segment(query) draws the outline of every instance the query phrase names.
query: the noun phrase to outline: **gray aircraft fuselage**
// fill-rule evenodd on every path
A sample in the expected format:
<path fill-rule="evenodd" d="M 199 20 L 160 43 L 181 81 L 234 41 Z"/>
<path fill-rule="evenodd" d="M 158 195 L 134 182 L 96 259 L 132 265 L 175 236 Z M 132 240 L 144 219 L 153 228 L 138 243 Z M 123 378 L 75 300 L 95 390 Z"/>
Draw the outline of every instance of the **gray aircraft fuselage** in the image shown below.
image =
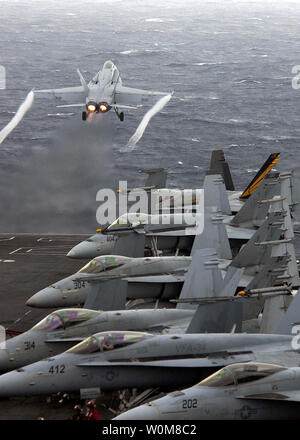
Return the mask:
<path fill-rule="evenodd" d="M 39 395 L 53 393 L 61 391 L 70 392 L 75 392 L 83 388 L 99 387 L 103 390 L 114 390 L 134 387 L 141 388 L 190 386 L 202 379 L 217 368 L 237 362 L 246 362 L 250 361 L 271 362 L 284 365 L 299 363 L 299 354 L 291 348 L 291 336 L 278 335 L 222 334 L 193 334 L 163 335 L 155 336 L 148 334 L 139 334 L 137 342 L 118 348 L 111 347 L 105 351 L 99 351 L 99 344 L 94 342 L 96 336 L 102 340 L 110 339 L 113 333 L 123 340 L 129 332 L 109 332 L 95 335 L 90 339 L 74 347 L 69 351 L 5 374 L 0 377 L 0 397 Z M 91 350 L 97 351 L 86 353 Z"/>
<path fill-rule="evenodd" d="M 168 332 L 172 331 L 173 326 L 179 326 L 186 327 L 192 318 L 195 310 L 173 309 L 148 309 L 113 311 L 99 311 L 83 309 L 62 309 L 52 313 L 31 329 L 6 341 L 5 348 L 0 349 L 0 374 L 38 361 L 47 357 L 59 354 L 67 350 L 85 338 L 93 334 L 110 330 L 129 331 L 155 331 L 155 329 L 164 332 Z M 65 317 L 68 319 L 60 319 Z"/>
<path fill-rule="evenodd" d="M 57 282 L 50 286 L 43 289 L 35 294 L 27 301 L 27 305 L 33 307 L 43 307 L 47 308 L 73 306 L 84 303 L 92 288 L 88 280 L 96 275 L 99 280 L 104 280 L 111 277 L 116 277 L 123 278 L 166 274 L 179 269 L 187 269 L 191 261 L 191 257 L 184 256 L 176 257 L 154 257 L 132 258 L 118 256 L 96 257 L 92 262 L 102 261 L 104 259 L 117 259 L 124 260 L 124 264 L 115 267 L 111 267 L 107 270 L 100 272 L 87 273 L 82 269 L 78 272 Z"/>
<path fill-rule="evenodd" d="M 223 386 L 205 386 L 205 382 L 184 390 L 176 391 L 161 398 L 128 411 L 118 416 L 115 420 L 175 420 L 220 420 L 287 420 L 300 418 L 300 402 L 289 401 L 288 392 L 299 392 L 300 384 L 300 368 L 291 368 L 283 370 L 262 378 L 246 383 Z M 245 396 L 253 396 L 253 398 L 248 398 Z"/>

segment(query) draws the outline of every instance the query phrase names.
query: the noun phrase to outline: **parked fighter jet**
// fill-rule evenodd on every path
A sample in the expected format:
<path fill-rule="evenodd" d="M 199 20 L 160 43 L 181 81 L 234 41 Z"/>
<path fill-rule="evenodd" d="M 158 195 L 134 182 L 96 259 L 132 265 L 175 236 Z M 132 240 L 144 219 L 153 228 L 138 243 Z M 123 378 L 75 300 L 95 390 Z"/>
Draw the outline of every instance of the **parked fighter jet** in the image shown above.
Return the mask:
<path fill-rule="evenodd" d="M 61 309 L 51 313 L 29 330 L 6 341 L 5 348 L 0 350 L 0 373 L 7 371 L 16 369 L 35 362 L 50 356 L 56 355 L 65 351 L 92 334 L 108 330 L 155 331 L 169 330 L 182 325 L 187 326 L 195 311 L 186 307 L 185 310 L 181 309 L 169 309 L 106 311 L 100 311 L 85 309 Z"/>
<path fill-rule="evenodd" d="M 204 182 L 204 189 L 192 190 L 186 190 L 168 189 L 160 187 L 154 190 L 154 195 L 158 200 L 154 215 L 147 213 L 136 214 L 132 213 L 123 214 L 108 226 L 71 249 L 67 256 L 73 258 L 93 258 L 100 255 L 115 253 L 114 247 L 120 233 L 135 230 L 146 234 L 146 246 L 151 248 L 154 240 L 160 250 L 173 249 L 176 244 L 178 249 L 191 249 L 197 229 L 192 227 L 196 220 L 195 214 L 191 214 L 199 200 L 204 197 L 205 206 L 217 206 L 217 210 L 223 215 L 229 239 L 234 240 L 234 244 L 240 246 L 252 236 L 255 228 L 259 226 L 265 218 L 268 208 L 267 203 L 259 204 L 260 200 L 268 200 L 272 198 L 276 189 L 274 173 L 270 179 L 264 179 L 279 159 L 280 153 L 273 153 L 267 160 L 243 193 L 239 191 L 228 191 L 233 189 L 232 181 L 228 165 L 225 161 L 223 152 L 218 150 L 212 153 L 211 165 Z M 175 211 L 170 215 L 169 225 L 165 220 L 165 216 L 159 214 L 164 207 Z M 188 224 L 182 223 L 182 218 L 177 210 L 181 211 L 184 199 Z M 231 213 L 241 210 L 234 218 Z"/>
<path fill-rule="evenodd" d="M 147 331 L 162 333 L 183 332 L 187 330 L 195 311 L 194 306 L 190 304 L 178 304 L 177 309 L 151 309 L 125 310 L 126 292 L 122 298 L 123 291 L 120 285 L 123 281 L 117 280 L 119 285 L 105 285 L 103 294 L 98 291 L 95 298 L 89 298 L 90 305 L 98 310 L 82 309 L 64 309 L 53 312 L 26 332 L 6 341 L 5 349 L 0 350 L 0 372 L 18 368 L 37 361 L 46 357 L 58 354 L 66 350 L 86 337 L 99 332 L 112 330 Z M 216 271 L 221 272 L 217 269 L 216 260 L 216 254 L 213 250 L 207 249 L 198 252 L 193 258 L 193 262 L 190 266 L 180 297 L 198 298 L 199 294 L 199 286 L 198 279 L 201 278 L 201 292 L 203 296 L 217 297 L 221 295 L 231 295 L 235 292 L 238 280 L 243 270 L 238 270 L 237 277 L 232 277 L 226 286 L 216 280 L 217 276 Z M 107 312 L 105 306 L 103 296 L 108 296 L 111 308 Z M 96 306 L 99 305 L 101 312 Z M 229 323 L 229 328 L 233 327 Z"/>
<path fill-rule="evenodd" d="M 242 362 L 272 358 L 273 362 L 281 356 L 283 364 L 288 360 L 299 363 L 299 353 L 295 352 L 291 360 L 291 337 L 283 335 L 223 334 L 179 334 L 155 336 L 149 333 L 113 331 L 95 334 L 63 353 L 4 374 L 0 376 L 0 397 L 23 396 L 47 394 L 58 392 L 75 392 L 83 388 L 99 387 L 103 390 L 115 390 L 135 387 L 143 389 L 151 387 L 175 387 L 190 386 L 205 377 L 217 368 L 238 362 Z"/>
<path fill-rule="evenodd" d="M 135 277 L 154 275 L 162 275 L 171 273 L 175 271 L 186 271 L 191 261 L 191 257 L 185 256 L 157 257 L 132 258 L 116 255 L 96 257 L 74 274 L 57 282 L 50 286 L 43 289 L 35 294 L 27 301 L 27 305 L 33 307 L 53 307 L 70 306 L 84 303 L 91 289 L 90 285 L 87 281 L 91 278 L 96 278 L 103 280 L 118 278 Z"/>
<path fill-rule="evenodd" d="M 300 419 L 300 367 L 288 368 L 273 364 L 250 362 L 229 365 L 211 375 L 193 387 L 183 390 L 173 392 L 163 397 L 130 410 L 118 416 L 113 420 L 175 420 L 232 420 L 279 420 Z"/>
<path fill-rule="evenodd" d="M 64 391 L 74 392 L 84 388 L 100 387 L 101 390 L 116 390 L 135 387 L 142 389 L 153 387 L 174 387 L 191 386 L 218 368 L 235 363 L 253 361 L 258 362 L 275 363 L 288 367 L 298 364 L 300 359 L 298 344 L 294 345 L 294 337 L 290 335 L 295 322 L 295 312 L 300 313 L 300 290 L 298 292 L 276 331 L 282 334 L 262 334 L 206 333 L 161 335 L 155 336 L 149 333 L 121 331 L 102 332 L 89 337 L 62 354 L 40 361 L 0 376 L 0 397 L 39 395 Z"/>
<path fill-rule="evenodd" d="M 156 92 L 126 87 L 123 86 L 119 71 L 112 61 L 106 61 L 103 66 L 102 70 L 99 71 L 88 84 L 87 84 L 78 68 L 77 71 L 82 86 L 57 89 L 35 90 L 34 94 L 43 94 L 48 93 L 52 94 L 56 97 L 60 97 L 67 99 L 73 95 L 81 102 L 72 104 L 57 106 L 60 107 L 84 107 L 87 109 L 82 112 L 82 119 L 86 120 L 88 116 L 98 113 L 106 113 L 113 107 L 120 121 L 124 121 L 124 113 L 118 111 L 124 109 L 134 109 L 138 105 L 147 100 L 152 96 L 165 96 L 167 93 Z"/>
<path fill-rule="evenodd" d="M 267 218 L 237 256 L 231 262 L 232 256 L 223 220 L 207 210 L 205 214 L 205 227 L 204 232 L 196 237 L 192 250 L 192 254 L 198 249 L 212 248 L 216 249 L 218 256 L 222 260 L 222 268 L 228 273 L 242 267 L 246 268 L 244 279 L 241 283 L 241 287 L 245 287 L 262 271 L 265 266 L 269 264 L 276 247 L 277 256 L 291 255 L 287 276 L 296 288 L 300 285 L 293 245 L 289 243 L 292 232 L 289 218 L 288 205 L 285 209 L 278 207 L 279 211 L 270 213 Z M 174 278 L 168 279 L 164 282 L 182 282 L 186 271 L 190 264 L 191 257 L 151 257 L 131 258 L 118 256 L 109 256 L 97 257 L 85 266 L 78 272 L 38 292 L 27 301 L 27 305 L 34 307 L 56 307 L 73 306 L 84 303 L 92 290 L 89 280 L 94 279 L 103 280 L 117 278 L 130 278 L 135 280 L 139 277 L 146 277 L 137 281 L 149 284 L 155 282 L 148 276 L 165 275 L 181 270 L 181 278 Z M 139 298 L 143 297 L 143 289 L 140 284 L 138 295 Z M 169 298 L 175 298 L 178 292 L 174 291 L 173 296 L 169 295 Z M 163 283 L 165 279 L 160 277 L 158 282 Z M 275 199 L 277 204 L 281 204 L 281 199 Z M 132 237 L 130 237 L 131 245 L 133 242 Z"/>

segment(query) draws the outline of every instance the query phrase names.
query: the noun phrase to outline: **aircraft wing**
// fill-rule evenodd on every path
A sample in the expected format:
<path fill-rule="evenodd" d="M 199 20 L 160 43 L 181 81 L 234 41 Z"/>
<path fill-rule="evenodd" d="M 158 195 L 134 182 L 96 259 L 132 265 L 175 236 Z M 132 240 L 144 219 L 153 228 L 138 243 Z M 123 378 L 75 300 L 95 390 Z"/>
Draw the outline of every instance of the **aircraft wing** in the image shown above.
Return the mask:
<path fill-rule="evenodd" d="M 165 96 L 169 94 L 167 93 L 157 92 L 153 91 L 149 91 L 127 87 L 124 87 L 118 84 L 115 91 L 115 101 L 116 101 L 115 105 L 119 106 L 129 104 L 134 105 L 141 104 L 151 99 L 151 97 L 158 96 Z"/>
<path fill-rule="evenodd" d="M 130 283 L 159 283 L 166 283 L 183 282 L 185 279 L 185 275 L 179 275 L 168 274 L 164 275 L 150 275 L 138 277 L 136 277 L 124 278 Z"/>
<path fill-rule="evenodd" d="M 235 396 L 236 398 L 241 399 L 265 400 L 285 401 L 300 402 L 300 390 L 286 390 L 288 391 L 277 392 L 275 391 L 271 393 L 264 393 L 245 395 Z"/>
<path fill-rule="evenodd" d="M 210 355 L 206 357 L 178 359 L 148 361 L 144 360 L 140 361 L 136 360 L 131 362 L 130 360 L 126 361 L 94 361 L 77 364 L 80 367 L 102 367 L 125 366 L 129 367 L 131 366 L 150 367 L 183 368 L 194 368 L 221 367 L 238 362 L 247 362 L 254 359 L 252 353 L 234 355 L 227 353 L 221 355 Z"/>
<path fill-rule="evenodd" d="M 49 94 L 55 97 L 56 98 L 60 98 L 67 99 L 72 95 L 76 96 L 77 100 L 78 98 L 83 102 L 85 102 L 86 95 L 86 91 L 84 87 L 82 86 L 77 86 L 75 87 L 70 87 L 55 89 L 34 90 L 34 94 L 37 95 Z"/>
<path fill-rule="evenodd" d="M 253 229 L 238 227 L 234 227 L 226 224 L 226 228 L 227 234 L 229 239 L 239 239 L 248 240 L 253 236 L 256 231 Z"/>
<path fill-rule="evenodd" d="M 161 225 L 161 230 L 157 231 L 157 232 L 153 229 L 149 230 L 145 229 L 146 235 L 169 236 L 176 236 L 180 237 L 196 235 L 197 228 L 193 226 L 185 226 L 180 229 L 170 226 L 168 230 L 162 231 L 163 227 Z M 227 233 L 229 239 L 237 239 L 248 240 L 254 235 L 255 231 L 254 229 L 235 227 L 225 224 Z"/>

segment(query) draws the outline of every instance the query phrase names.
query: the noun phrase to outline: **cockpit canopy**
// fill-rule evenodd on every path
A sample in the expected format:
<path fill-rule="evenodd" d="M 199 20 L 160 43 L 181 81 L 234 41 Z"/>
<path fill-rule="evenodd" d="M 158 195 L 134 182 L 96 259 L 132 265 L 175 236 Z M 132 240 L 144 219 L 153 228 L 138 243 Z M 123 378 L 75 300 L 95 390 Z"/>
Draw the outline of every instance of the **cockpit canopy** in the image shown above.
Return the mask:
<path fill-rule="evenodd" d="M 67 351 L 68 353 L 79 354 L 87 354 L 106 351 L 125 347 L 125 346 L 133 344 L 152 337 L 154 336 L 148 333 L 126 331 L 122 332 L 118 331 L 112 331 L 110 332 L 102 332 L 94 335 L 86 339 L 80 343 L 73 347 Z"/>
<path fill-rule="evenodd" d="M 198 386 L 218 387 L 231 386 L 237 385 L 258 380 L 276 373 L 280 371 L 286 370 L 286 368 L 284 367 L 272 364 L 254 363 L 238 363 L 227 366 L 213 374 L 207 378 L 198 383 Z"/>
<path fill-rule="evenodd" d="M 140 225 L 148 224 L 149 217 L 148 214 L 144 213 L 126 213 L 122 215 L 117 219 L 109 226 L 108 225 L 107 231 L 117 229 L 125 228 L 136 227 Z"/>
<path fill-rule="evenodd" d="M 84 309 L 63 309 L 57 311 L 50 314 L 32 328 L 32 330 L 41 330 L 49 332 L 56 330 L 61 330 L 82 323 L 91 319 L 99 315 L 99 311 Z"/>
<path fill-rule="evenodd" d="M 114 65 L 112 61 L 108 60 L 104 63 L 103 68 L 104 69 L 111 69 Z"/>
<path fill-rule="evenodd" d="M 133 258 L 122 256 L 99 256 L 92 260 L 82 268 L 79 271 L 79 273 L 83 273 L 94 274 L 110 270 L 123 265 L 133 260 L 131 259 Z"/>

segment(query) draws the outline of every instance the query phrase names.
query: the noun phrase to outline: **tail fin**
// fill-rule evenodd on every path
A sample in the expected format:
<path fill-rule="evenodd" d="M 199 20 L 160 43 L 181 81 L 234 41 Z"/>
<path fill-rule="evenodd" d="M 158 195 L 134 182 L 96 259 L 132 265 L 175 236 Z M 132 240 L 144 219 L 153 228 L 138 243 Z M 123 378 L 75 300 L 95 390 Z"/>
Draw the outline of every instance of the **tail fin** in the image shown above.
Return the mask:
<path fill-rule="evenodd" d="M 286 198 L 291 211 L 291 214 L 294 219 L 298 221 L 300 220 L 300 183 L 299 178 L 295 177 L 293 170 L 292 172 L 288 172 L 280 173 L 279 177 L 281 181 L 281 195 Z"/>
<path fill-rule="evenodd" d="M 77 72 L 79 76 L 81 84 L 86 92 L 87 90 L 88 92 L 88 87 L 86 82 L 84 78 L 79 69 L 77 69 Z"/>
<path fill-rule="evenodd" d="M 281 333 L 281 331 L 278 332 L 279 326 L 282 326 L 285 321 L 285 316 L 290 305 L 294 298 L 290 295 L 283 294 L 279 295 L 265 299 L 263 313 L 261 322 L 260 327 L 260 333 L 270 334 L 275 333 Z"/>
<path fill-rule="evenodd" d="M 206 248 L 206 249 L 197 250 L 194 254 L 181 291 L 179 299 L 206 297 L 215 297 L 221 291 L 223 283 L 221 272 L 218 267 L 219 261 L 215 250 Z M 177 308 L 185 309 L 188 308 L 193 309 L 197 307 L 194 304 L 178 303 Z"/>
<path fill-rule="evenodd" d="M 120 279 L 115 279 L 113 280 L 97 280 L 91 281 L 92 288 L 84 304 L 84 308 L 95 310 L 123 310 L 125 309 L 127 293 L 128 283 L 126 280 Z"/>
<path fill-rule="evenodd" d="M 240 197 L 241 199 L 245 199 L 249 197 L 258 187 L 264 178 L 277 163 L 279 159 L 280 155 L 280 153 L 272 153 L 249 184 Z"/>
<path fill-rule="evenodd" d="M 207 172 L 206 174 L 208 175 L 213 174 L 221 174 L 223 177 L 225 185 L 227 190 L 234 190 L 234 186 L 231 175 L 228 163 L 226 162 L 225 157 L 223 150 L 213 150 L 211 155 L 210 168 Z"/>
<path fill-rule="evenodd" d="M 227 233 L 225 224 L 223 222 L 223 218 L 219 213 L 231 213 L 227 195 L 222 178 L 218 175 L 209 175 L 205 177 L 204 186 L 204 225 L 203 232 L 195 237 L 191 253 L 192 256 L 197 249 L 215 249 L 217 252 L 218 258 L 225 259 L 231 259 L 232 255 Z"/>
<path fill-rule="evenodd" d="M 223 280 L 220 269 L 218 267 L 219 260 L 218 260 L 216 251 L 213 249 L 204 249 L 196 251 L 193 257 L 178 300 L 187 300 L 184 302 L 177 304 L 177 308 L 190 309 L 196 308 L 196 305 L 188 303 L 188 300 L 199 298 L 229 297 L 234 295 L 238 286 L 243 270 L 244 269 L 235 269 L 230 276 Z"/>
<path fill-rule="evenodd" d="M 299 289 L 288 309 L 287 311 L 280 322 L 275 332 L 275 333 L 280 334 L 289 334 L 289 335 L 293 333 L 293 327 L 298 324 L 299 326 L 300 322 L 300 289 Z"/>
<path fill-rule="evenodd" d="M 289 258 L 286 254 L 285 256 L 271 257 L 265 265 L 251 281 L 247 287 L 247 291 L 255 289 L 259 289 L 273 286 L 286 283 L 286 279 L 282 278 L 288 268 Z"/>
<path fill-rule="evenodd" d="M 218 264 L 217 254 L 214 249 L 203 249 L 197 251 L 193 257 L 179 299 L 187 301 L 177 303 L 177 309 L 197 309 L 185 333 L 202 333 L 206 332 L 221 333 L 235 331 L 241 331 L 242 325 L 242 320 L 243 306 L 241 302 L 225 300 L 220 302 L 214 301 L 214 298 L 229 297 L 234 295 L 242 273 L 244 269 L 237 269 L 225 286 Z M 200 298 L 211 298 L 211 301 L 206 302 L 199 305 L 189 303 L 189 300 L 198 299 Z"/>
<path fill-rule="evenodd" d="M 204 221 L 204 228 L 202 233 L 195 236 L 193 246 L 191 252 L 192 257 L 198 249 L 202 249 L 211 248 L 216 250 L 219 259 L 231 259 L 232 255 L 225 224 L 223 222 L 223 217 L 219 215 L 214 214 L 213 208 L 205 208 Z"/>
<path fill-rule="evenodd" d="M 117 238 L 112 254 L 125 256 L 132 257 L 144 257 L 145 238 L 145 234 L 139 234 L 134 231 L 129 232 L 121 234 Z"/>
<path fill-rule="evenodd" d="M 246 200 L 244 204 L 234 217 L 231 222 L 232 225 L 246 227 L 257 227 L 261 226 L 267 215 L 270 203 L 270 199 L 272 199 L 276 192 L 279 184 L 278 179 L 279 173 L 272 173 L 265 177 L 262 183 L 256 191 Z"/>
<path fill-rule="evenodd" d="M 163 168 L 155 168 L 151 169 L 145 169 L 140 171 L 140 172 L 148 174 L 148 176 L 145 183 L 145 187 L 154 187 L 158 189 L 160 188 L 164 188 L 166 187 L 167 175 L 167 171 Z"/>
<path fill-rule="evenodd" d="M 248 267 L 260 265 L 263 261 L 267 261 L 271 255 L 271 247 L 267 244 L 279 240 L 283 232 L 281 228 L 284 223 L 284 216 L 283 212 L 274 212 L 269 214 L 267 218 L 259 229 L 255 233 L 247 243 L 242 247 L 240 251 L 232 261 L 230 266 L 239 267 Z"/>
<path fill-rule="evenodd" d="M 231 210 L 223 179 L 221 175 L 215 174 L 210 174 L 205 176 L 204 183 L 204 203 L 205 209 L 209 207 L 216 207 L 217 211 L 223 214 L 231 215 Z"/>

